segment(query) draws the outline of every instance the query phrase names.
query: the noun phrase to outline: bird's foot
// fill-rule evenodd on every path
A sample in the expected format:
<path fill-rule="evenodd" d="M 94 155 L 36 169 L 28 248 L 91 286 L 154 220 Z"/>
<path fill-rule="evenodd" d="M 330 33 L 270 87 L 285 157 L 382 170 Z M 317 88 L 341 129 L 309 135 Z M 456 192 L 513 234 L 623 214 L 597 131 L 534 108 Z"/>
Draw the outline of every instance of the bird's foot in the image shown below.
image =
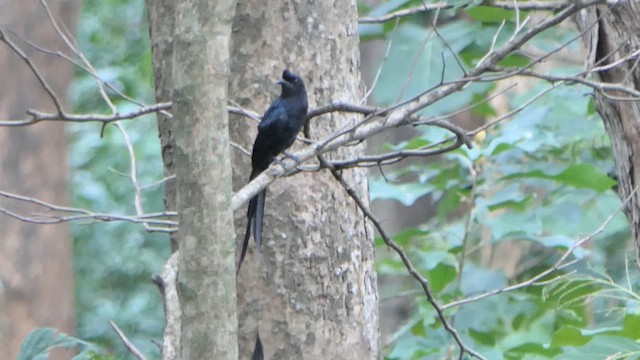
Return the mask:
<path fill-rule="evenodd" d="M 285 171 L 289 169 L 288 168 L 286 165 L 280 158 L 276 157 L 275 156 L 274 162 L 275 162 L 281 166 L 282 166 L 282 167 Z"/>

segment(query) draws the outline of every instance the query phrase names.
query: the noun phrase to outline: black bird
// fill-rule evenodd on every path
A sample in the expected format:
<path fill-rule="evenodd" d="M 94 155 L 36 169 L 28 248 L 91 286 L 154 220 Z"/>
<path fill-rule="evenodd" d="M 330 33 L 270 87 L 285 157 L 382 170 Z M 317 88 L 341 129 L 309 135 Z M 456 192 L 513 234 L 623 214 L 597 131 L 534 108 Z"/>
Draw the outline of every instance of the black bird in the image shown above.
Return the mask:
<path fill-rule="evenodd" d="M 307 94 L 303 80 L 297 75 L 285 69 L 281 78 L 277 83 L 283 87 L 280 97 L 275 100 L 264 114 L 258 127 L 258 133 L 253 147 L 251 180 L 267 169 L 277 156 L 293 144 L 297 135 L 304 125 L 308 108 Z M 252 228 L 257 251 L 260 251 L 266 193 L 266 188 L 250 200 L 247 215 L 248 221 L 238 267 L 238 272 L 245 257 Z"/>

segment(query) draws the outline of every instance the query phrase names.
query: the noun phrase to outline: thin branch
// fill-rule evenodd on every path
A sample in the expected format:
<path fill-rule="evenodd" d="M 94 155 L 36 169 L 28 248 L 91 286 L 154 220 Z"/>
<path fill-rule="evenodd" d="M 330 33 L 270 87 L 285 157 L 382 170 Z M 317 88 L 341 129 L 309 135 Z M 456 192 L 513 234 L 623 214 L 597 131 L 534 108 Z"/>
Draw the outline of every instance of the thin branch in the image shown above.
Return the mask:
<path fill-rule="evenodd" d="M 432 37 L 435 32 L 431 30 L 427 32 L 427 33 L 413 59 L 408 72 L 406 78 L 400 91 L 396 97 L 395 102 L 399 102 L 404 96 L 410 84 L 413 80 L 413 76 L 418 64 L 427 45 L 430 41 Z M 435 14 L 434 19 L 432 23 L 432 29 L 434 29 L 438 19 L 439 13 L 439 9 Z M 444 78 L 444 71 L 447 64 L 443 61 L 442 67 L 443 65 L 442 76 Z M 440 82 L 441 84 L 443 80 L 442 77 Z M 428 4 L 424 4 L 425 7 Z"/>
<path fill-rule="evenodd" d="M 36 44 L 10 29 L 7 29 L 13 36 L 19 39 L 34 49 L 45 54 L 58 57 L 81 69 L 83 71 L 105 86 L 111 91 L 125 100 L 142 108 L 148 107 L 148 105 L 124 94 L 120 89 L 110 83 L 105 81 L 98 75 L 93 67 L 89 67 L 74 59 L 70 56 L 59 50 L 55 50 L 47 49 Z M 171 114 L 164 110 L 158 111 L 167 117 L 171 117 Z M 75 48 L 71 50 L 76 54 L 79 52 Z"/>
<path fill-rule="evenodd" d="M 245 109 L 239 106 L 232 106 L 228 105 L 227 108 L 229 113 L 244 116 L 250 119 L 257 120 L 255 121 L 260 121 L 261 117 L 259 114 L 253 111 Z"/>
<path fill-rule="evenodd" d="M 49 210 L 62 213 L 67 213 L 72 215 L 41 214 L 27 215 L 22 215 L 11 211 L 3 207 L 0 207 L 0 212 L 19 220 L 26 222 L 40 224 L 56 224 L 66 222 L 82 220 L 89 220 L 107 222 L 118 221 L 122 221 L 140 224 L 141 223 L 147 223 L 160 226 L 148 229 L 152 232 L 173 232 L 177 231 L 177 221 L 169 220 L 164 219 L 178 216 L 176 212 L 164 212 L 144 214 L 138 216 L 134 216 L 93 212 L 85 209 L 61 206 L 53 204 L 34 198 L 11 193 L 0 190 L 0 196 L 10 199 L 37 205 Z"/>
<path fill-rule="evenodd" d="M 396 242 L 387 235 L 383 227 L 364 202 L 355 192 L 351 186 L 346 182 L 338 170 L 334 169 L 330 169 L 331 173 L 344 189 L 349 196 L 351 197 L 367 219 L 371 221 L 379 233 L 386 245 L 394 250 L 400 257 L 410 275 L 419 282 L 427 299 L 435 310 L 440 321 L 445 329 L 454 339 L 460 349 L 459 360 L 463 359 L 464 354 L 466 353 L 479 359 L 485 359 L 482 355 L 465 345 L 459 334 L 449 323 L 446 318 L 443 310 L 436 300 L 430 288 L 428 280 L 417 271 L 404 251 Z M 329 163 L 323 165 L 330 167 Z"/>
<path fill-rule="evenodd" d="M 26 112 L 33 117 L 20 120 L 0 120 L 0 126 L 25 126 L 34 124 L 43 121 L 81 122 L 90 122 L 109 123 L 120 120 L 129 120 L 137 118 L 144 115 L 160 112 L 171 108 L 171 102 L 164 102 L 141 108 L 134 111 L 122 114 L 117 112 L 111 115 L 89 114 L 69 114 L 64 112 L 56 114 L 42 112 L 30 109 Z"/>
<path fill-rule="evenodd" d="M 130 170 L 129 177 L 134 188 L 134 206 L 137 216 L 140 217 L 144 215 L 144 210 L 142 202 L 141 189 L 138 181 L 137 170 L 137 161 L 134 149 L 127 132 L 126 131 L 123 126 L 119 121 L 115 123 L 116 128 L 120 131 L 123 137 L 128 153 L 130 160 Z M 142 223 L 144 228 L 148 231 L 156 230 L 150 226 L 149 223 L 143 221 Z"/>
<path fill-rule="evenodd" d="M 580 75 L 568 76 L 563 76 L 544 74 L 528 70 L 518 71 L 518 75 L 537 78 L 540 79 L 545 80 L 552 83 L 561 81 L 567 84 L 572 84 L 576 83 L 585 85 L 593 89 L 602 93 L 606 97 L 614 100 L 623 101 L 636 101 L 640 100 L 640 91 L 635 89 L 618 84 L 601 82 L 590 80 L 580 77 Z M 612 95 L 607 93 L 609 91 L 614 91 L 630 95 L 628 97 L 621 97 Z"/>
<path fill-rule="evenodd" d="M 6 35 L 0 26 L 0 40 L 10 47 L 9 48 L 25 62 L 35 76 L 38 81 L 42 87 L 47 93 L 53 102 L 55 106 L 58 113 L 64 113 L 63 107 L 60 101 L 54 91 L 50 86 L 38 69 L 28 56 L 10 39 Z"/>
<path fill-rule="evenodd" d="M 166 322 L 163 339 L 162 348 L 163 359 L 180 359 L 180 353 L 181 311 L 177 289 L 177 279 L 179 255 L 179 251 L 175 251 L 169 258 L 163 267 L 161 274 L 152 276 L 152 280 L 158 287 L 162 295 Z"/>
<path fill-rule="evenodd" d="M 377 17 L 361 17 L 358 22 L 361 24 L 374 24 L 383 23 L 391 20 L 422 13 L 437 10 L 450 9 L 454 7 L 454 5 L 447 2 L 438 2 L 440 3 L 428 4 L 395 11 L 385 15 Z M 517 5 L 513 5 L 515 1 L 484 1 L 483 5 L 491 6 L 506 9 L 516 9 L 528 11 L 556 11 L 571 5 L 572 1 L 534 1 L 518 2 Z"/>
<path fill-rule="evenodd" d="M 383 23 L 394 19 L 398 19 L 402 17 L 408 16 L 431 11 L 450 8 L 454 6 L 444 2 L 429 4 L 424 4 L 420 6 L 399 10 L 379 17 L 362 17 L 357 21 L 361 24 L 370 24 Z"/>
<path fill-rule="evenodd" d="M 126 336 L 112 320 L 109 320 L 109 324 L 116 333 L 122 342 L 128 350 L 136 359 L 141 360 L 147 360 L 145 356 Z"/>
<path fill-rule="evenodd" d="M 400 18 L 398 18 L 389 36 L 389 40 L 381 65 L 379 66 L 371 86 L 366 92 L 362 99 L 361 98 L 360 104 L 364 104 L 369 97 L 375 89 L 383 69 L 387 62 L 393 42 L 393 36 L 398 27 Z"/>

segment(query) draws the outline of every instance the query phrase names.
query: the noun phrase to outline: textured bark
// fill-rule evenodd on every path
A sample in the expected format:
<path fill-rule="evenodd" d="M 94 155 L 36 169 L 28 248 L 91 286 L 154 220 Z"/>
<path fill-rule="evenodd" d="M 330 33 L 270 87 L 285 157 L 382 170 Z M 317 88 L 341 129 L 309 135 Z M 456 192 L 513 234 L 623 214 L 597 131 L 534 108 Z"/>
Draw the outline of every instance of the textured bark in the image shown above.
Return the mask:
<path fill-rule="evenodd" d="M 173 84 L 172 77 L 173 47 L 175 0 L 146 0 L 146 4 L 149 22 L 150 37 L 153 57 L 154 74 L 156 87 L 156 98 L 158 102 L 168 101 L 172 98 Z M 161 148 L 164 166 L 165 177 L 175 176 L 174 161 L 174 155 L 175 141 L 172 135 L 173 131 L 171 118 L 161 113 L 157 115 L 159 135 L 161 142 Z M 165 181 L 165 210 L 170 211 L 176 211 L 176 195 L 175 180 Z M 171 248 L 173 253 L 178 249 L 177 234 L 171 234 Z"/>
<path fill-rule="evenodd" d="M 146 0 L 146 5 L 149 21 L 150 41 L 151 41 L 157 102 L 172 100 L 173 84 L 172 74 L 173 68 L 173 39 L 175 24 L 175 0 Z M 175 286 L 175 271 L 177 260 L 174 256 L 173 260 L 168 261 L 172 266 L 166 266 L 160 279 L 163 295 L 166 323 L 163 338 L 162 354 L 163 360 L 180 360 L 180 307 Z M 159 113 L 157 117 L 165 177 L 175 176 L 174 161 L 174 155 L 175 141 L 173 137 L 173 122 L 171 117 Z M 177 207 L 176 202 L 176 180 L 165 181 L 165 210 L 170 211 L 175 211 Z M 177 234 L 173 233 L 171 237 L 171 248 L 173 253 L 178 250 Z M 171 274 L 170 278 L 164 274 Z"/>
<path fill-rule="evenodd" d="M 182 360 L 200 359 L 237 359 L 237 331 L 233 213 L 231 209 L 232 193 L 227 105 L 231 27 L 235 6 L 235 0 L 211 2 L 207 0 L 185 0 L 175 4 L 175 27 L 173 49 L 172 93 L 174 122 L 180 123 L 173 128 L 178 220 L 180 225 L 178 235 L 180 253 L 178 263 L 178 292 L 181 308 L 181 329 L 180 350 Z"/>
<path fill-rule="evenodd" d="M 36 327 L 52 327 L 67 333 L 73 333 L 75 326 L 73 295 L 72 241 L 67 224 L 45 226 L 22 222 L 0 214 L 0 359 L 15 359 L 24 336 Z M 3 149 L 0 153 L 0 189 L 40 199 L 57 204 L 68 204 L 67 189 L 68 180 L 67 141 L 63 125 L 49 123 L 20 128 L 0 128 L 0 143 Z M 51 101 L 24 62 L 1 43 L 0 48 L 0 68 L 3 74 L 0 83 L 0 119 L 24 119 L 27 108 L 55 111 Z M 3 3 L 0 19 L 0 26 L 14 31 L 30 41 L 49 49 L 64 48 L 48 20 L 44 9 L 39 2 L 12 2 Z M 62 100 L 72 76 L 72 67 L 25 46 L 24 50 L 40 69 Z M 73 29 L 79 2 L 48 1 L 54 16 L 63 21 L 68 29 Z M 0 199 L 0 206 L 18 213 L 27 214 L 45 211 L 41 207 Z M 71 351 L 57 351 L 51 354 L 51 359 L 67 359 L 72 357 Z"/>
<path fill-rule="evenodd" d="M 617 64 L 611 68 L 594 74 L 603 82 L 622 85 L 629 88 L 640 89 L 640 59 L 638 55 L 628 58 L 630 54 L 640 49 L 640 4 L 636 1 L 619 1 L 615 6 L 599 5 L 581 12 L 576 18 L 579 26 L 585 33 L 584 38 L 589 50 L 588 65 L 606 66 L 610 64 Z M 612 145 L 618 176 L 618 193 L 623 200 L 629 197 L 634 189 L 640 184 L 640 101 L 622 101 L 611 97 L 624 98 L 628 95 L 611 90 L 606 96 L 596 91 L 596 107 L 602 117 Z M 624 211 L 631 226 L 637 249 L 640 255 L 640 191 L 635 191 Z"/>
<path fill-rule="evenodd" d="M 251 248 L 238 279 L 238 292 L 241 358 L 249 358 L 259 329 L 266 359 L 378 359 L 378 302 L 373 250 L 373 232 L 363 219 L 353 202 L 327 171 L 318 173 L 300 174 L 276 182 L 268 188 L 262 255 L 257 257 Z M 300 74 L 306 82 L 311 107 L 337 99 L 358 103 L 363 95 L 360 83 L 356 3 L 352 1 L 284 1 L 277 4 L 256 0 L 238 2 L 233 34 L 232 76 L 230 80 L 230 98 L 242 106 L 262 113 L 280 90 L 273 83 L 287 67 Z M 256 123 L 234 115 L 230 122 L 232 140 L 250 150 L 256 133 Z M 356 119 L 338 114 L 313 119 L 311 126 L 311 138 L 318 139 Z M 237 190 L 247 182 L 250 171 L 249 157 L 234 150 L 234 185 Z M 361 197 L 368 198 L 366 171 L 358 169 L 344 173 L 345 177 Z M 246 222 L 244 210 L 236 213 L 239 245 Z M 363 152 L 363 144 L 339 151 L 339 156 L 355 156 Z"/>

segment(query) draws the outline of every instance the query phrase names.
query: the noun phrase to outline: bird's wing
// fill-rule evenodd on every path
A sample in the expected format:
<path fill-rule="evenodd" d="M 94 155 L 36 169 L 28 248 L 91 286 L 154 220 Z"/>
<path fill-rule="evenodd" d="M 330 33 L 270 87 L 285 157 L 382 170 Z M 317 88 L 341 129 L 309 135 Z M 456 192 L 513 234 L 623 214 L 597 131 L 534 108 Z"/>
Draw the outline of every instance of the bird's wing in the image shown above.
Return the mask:
<path fill-rule="evenodd" d="M 263 117 L 261 122 L 258 127 L 258 133 L 254 143 L 252 158 L 252 172 L 251 179 L 252 179 L 267 168 L 280 151 L 282 140 L 282 128 L 288 117 L 286 109 L 280 101 L 276 100 L 273 104 L 267 111 Z"/>
<path fill-rule="evenodd" d="M 286 108 L 280 99 L 277 99 L 267 110 L 263 116 L 260 123 L 258 127 L 259 132 L 272 128 L 276 125 L 287 120 L 288 116 Z"/>

